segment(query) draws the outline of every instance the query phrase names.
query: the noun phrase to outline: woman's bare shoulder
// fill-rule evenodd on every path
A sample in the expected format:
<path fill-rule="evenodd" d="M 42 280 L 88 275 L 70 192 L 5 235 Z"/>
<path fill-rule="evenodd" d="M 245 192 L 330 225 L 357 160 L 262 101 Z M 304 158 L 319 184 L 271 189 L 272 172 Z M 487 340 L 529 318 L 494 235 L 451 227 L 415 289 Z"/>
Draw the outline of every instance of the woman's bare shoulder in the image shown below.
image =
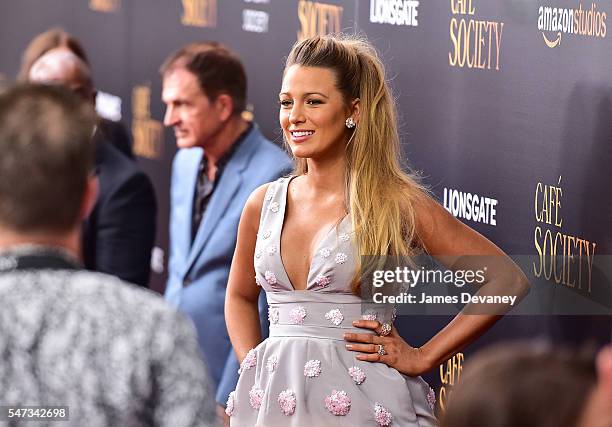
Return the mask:
<path fill-rule="evenodd" d="M 259 218 L 266 194 L 270 186 L 275 184 L 273 182 L 261 185 L 251 192 L 248 198 L 243 211 L 243 217 L 248 216 L 255 216 L 258 220 Z"/>

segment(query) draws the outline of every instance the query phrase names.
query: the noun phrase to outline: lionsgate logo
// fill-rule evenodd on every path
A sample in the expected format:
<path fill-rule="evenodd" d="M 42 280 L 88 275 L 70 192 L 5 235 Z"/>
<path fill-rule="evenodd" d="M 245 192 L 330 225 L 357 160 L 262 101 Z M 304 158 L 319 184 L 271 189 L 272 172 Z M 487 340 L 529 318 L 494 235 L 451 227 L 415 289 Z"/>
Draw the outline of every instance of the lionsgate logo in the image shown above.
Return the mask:
<path fill-rule="evenodd" d="M 443 205 L 453 216 L 476 222 L 487 224 L 492 226 L 496 226 L 496 207 L 498 204 L 498 200 L 492 198 L 448 188 L 445 187 L 443 191 Z"/>
<path fill-rule="evenodd" d="M 395 25 L 402 26 L 418 26 L 418 11 L 419 1 L 415 0 L 370 0 L 370 23 Z"/>
<path fill-rule="evenodd" d="M 565 34 L 570 35 L 578 35 L 586 37 L 605 38 L 607 31 L 606 25 L 607 13 L 601 9 L 597 2 L 583 8 L 582 2 L 574 9 L 546 6 L 540 6 L 538 10 L 538 18 L 537 22 L 538 30 L 541 31 L 545 44 L 550 48 L 555 48 L 561 45 L 562 36 Z"/>

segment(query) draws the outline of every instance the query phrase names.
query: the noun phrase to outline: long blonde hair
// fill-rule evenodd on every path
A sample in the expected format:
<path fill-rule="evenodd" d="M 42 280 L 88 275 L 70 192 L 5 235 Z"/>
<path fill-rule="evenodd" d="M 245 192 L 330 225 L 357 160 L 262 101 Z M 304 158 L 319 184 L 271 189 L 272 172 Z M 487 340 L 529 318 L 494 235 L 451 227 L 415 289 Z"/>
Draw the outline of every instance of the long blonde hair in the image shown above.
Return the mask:
<path fill-rule="evenodd" d="M 419 244 L 415 229 L 415 215 L 413 207 L 415 198 L 427 190 L 418 183 L 416 176 L 404 172 L 401 167 L 400 156 L 401 151 L 398 132 L 395 102 L 385 79 L 384 67 L 374 47 L 362 37 L 341 34 L 311 37 L 298 42 L 294 45 L 286 61 L 285 70 L 294 65 L 310 67 L 320 67 L 332 70 L 336 76 L 336 84 L 347 104 L 359 97 L 360 103 L 360 114 L 358 123 L 346 147 L 345 199 L 355 232 L 360 256 L 409 256 L 414 254 Z M 300 175 L 308 172 L 307 159 L 296 158 L 295 174 Z M 358 268 L 352 288 L 355 293 L 360 293 L 360 271 L 368 271 L 367 266 L 362 265 Z"/>

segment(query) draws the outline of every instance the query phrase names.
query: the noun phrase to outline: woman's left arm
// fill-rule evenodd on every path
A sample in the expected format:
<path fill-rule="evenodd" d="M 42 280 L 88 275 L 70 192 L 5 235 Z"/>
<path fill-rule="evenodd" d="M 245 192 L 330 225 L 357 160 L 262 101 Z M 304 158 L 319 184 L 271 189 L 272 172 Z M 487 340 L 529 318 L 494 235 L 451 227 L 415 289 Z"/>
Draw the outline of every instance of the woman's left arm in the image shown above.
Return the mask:
<path fill-rule="evenodd" d="M 414 206 L 416 215 L 416 230 L 423 248 L 439 262 L 452 270 L 484 270 L 485 279 L 477 294 L 482 295 L 497 295 L 516 296 L 519 301 L 529 291 L 529 283 L 521 270 L 503 251 L 490 241 L 452 216 L 438 203 L 429 197 L 425 196 Z M 494 324 L 511 307 L 507 305 L 489 305 L 485 311 L 468 304 L 452 321 L 420 348 L 410 347 L 393 328 L 388 336 L 349 333 L 345 335 L 348 350 L 360 352 L 356 357 L 361 360 L 384 363 L 405 374 L 415 376 L 426 372 L 448 359 L 452 355 L 476 339 Z M 378 321 L 358 320 L 352 324 L 357 327 L 381 331 L 381 325 Z M 385 352 L 379 352 L 381 344 Z"/>

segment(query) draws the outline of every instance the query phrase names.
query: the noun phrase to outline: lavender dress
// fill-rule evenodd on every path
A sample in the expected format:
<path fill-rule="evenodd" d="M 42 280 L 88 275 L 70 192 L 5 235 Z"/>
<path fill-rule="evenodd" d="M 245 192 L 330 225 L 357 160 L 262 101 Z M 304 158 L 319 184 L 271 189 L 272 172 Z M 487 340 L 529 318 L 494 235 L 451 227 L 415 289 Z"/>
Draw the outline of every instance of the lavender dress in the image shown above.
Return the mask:
<path fill-rule="evenodd" d="M 239 379 L 236 390 L 230 394 L 226 412 L 230 415 L 231 427 L 340 426 L 435 426 L 436 422 L 433 413 L 434 395 L 428 384 L 419 377 L 408 377 L 384 364 L 359 361 L 355 359 L 356 353 L 346 350 L 343 334 L 350 331 L 364 333 L 362 329 L 352 328 L 352 321 L 363 316 L 361 300 L 351 292 L 349 284 L 354 272 L 357 253 L 348 216 L 323 238 L 312 261 L 306 291 L 294 291 L 280 258 L 280 237 L 284 218 L 288 184 L 292 178 L 282 178 L 269 185 L 263 205 L 254 259 L 257 283 L 265 289 L 269 305 L 270 337 L 249 352 L 241 365 Z M 366 312 L 367 318 L 384 318 L 385 312 Z"/>

